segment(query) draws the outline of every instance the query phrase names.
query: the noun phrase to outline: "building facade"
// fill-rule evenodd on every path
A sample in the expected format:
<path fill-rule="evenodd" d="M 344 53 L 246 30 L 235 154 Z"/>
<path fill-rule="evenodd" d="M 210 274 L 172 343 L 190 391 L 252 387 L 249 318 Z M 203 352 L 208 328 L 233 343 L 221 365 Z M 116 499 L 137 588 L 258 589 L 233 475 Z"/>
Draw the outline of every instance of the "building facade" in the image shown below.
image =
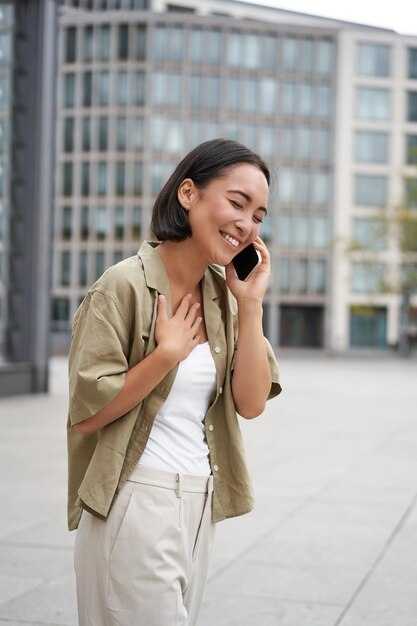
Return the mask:
<path fill-rule="evenodd" d="M 239 140 L 264 156 L 274 175 L 268 216 L 260 232 L 271 250 L 272 280 L 265 302 L 265 331 L 274 345 L 345 350 L 351 347 L 382 347 L 397 341 L 399 297 L 372 293 L 372 275 L 359 259 L 349 257 L 339 243 L 360 233 L 366 243 L 366 227 L 373 208 L 400 200 L 407 164 L 406 149 L 417 139 L 415 117 L 417 83 L 413 77 L 417 39 L 402 37 L 391 31 L 233 1 L 179 1 L 173 4 L 160 0 L 66 0 L 60 10 L 59 71 L 57 125 L 52 327 L 55 350 L 67 348 L 71 318 L 91 283 L 110 265 L 136 252 L 142 239 L 148 238 L 151 209 L 157 192 L 182 156 L 201 141 L 221 136 Z M 398 253 L 387 245 L 376 250 L 373 271 Z"/>

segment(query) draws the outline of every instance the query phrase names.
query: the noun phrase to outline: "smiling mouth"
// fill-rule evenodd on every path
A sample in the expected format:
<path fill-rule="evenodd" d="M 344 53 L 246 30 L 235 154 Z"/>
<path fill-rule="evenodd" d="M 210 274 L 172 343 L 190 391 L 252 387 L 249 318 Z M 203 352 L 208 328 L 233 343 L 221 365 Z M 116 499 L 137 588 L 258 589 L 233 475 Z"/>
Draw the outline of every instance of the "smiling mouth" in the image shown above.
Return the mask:
<path fill-rule="evenodd" d="M 240 242 L 231 236 L 224 232 L 220 231 L 221 236 L 229 243 L 234 247 L 237 248 L 240 244 Z"/>

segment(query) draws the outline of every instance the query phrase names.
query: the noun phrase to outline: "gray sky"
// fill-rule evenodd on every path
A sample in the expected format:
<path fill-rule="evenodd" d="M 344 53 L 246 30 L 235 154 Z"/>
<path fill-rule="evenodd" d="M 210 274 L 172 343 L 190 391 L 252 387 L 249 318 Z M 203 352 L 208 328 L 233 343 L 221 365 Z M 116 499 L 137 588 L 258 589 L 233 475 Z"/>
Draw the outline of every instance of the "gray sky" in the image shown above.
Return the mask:
<path fill-rule="evenodd" d="M 313 14 L 388 28 L 392 29 L 402 34 L 410 34 L 417 35 L 417 2 L 413 0 L 401 0 L 378 2 L 367 0 L 350 0 L 346 2 L 337 2 L 333 0 L 293 0 L 289 1 L 283 0 L 249 0 L 254 3 L 300 12 Z"/>

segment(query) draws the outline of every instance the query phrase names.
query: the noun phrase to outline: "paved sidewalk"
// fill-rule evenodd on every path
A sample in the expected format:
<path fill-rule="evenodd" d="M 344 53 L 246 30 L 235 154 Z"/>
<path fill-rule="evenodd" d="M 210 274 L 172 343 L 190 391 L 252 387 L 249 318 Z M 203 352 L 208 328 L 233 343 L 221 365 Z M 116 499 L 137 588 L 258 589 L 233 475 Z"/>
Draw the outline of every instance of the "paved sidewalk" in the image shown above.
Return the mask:
<path fill-rule="evenodd" d="M 216 547 L 199 626 L 417 626 L 417 361 L 391 358 L 373 359 L 315 357 L 307 354 L 286 359 L 284 354 L 280 360 L 285 393 L 270 403 L 263 417 L 242 424 L 258 502 L 254 513 L 218 524 Z M 77 626 L 72 556 L 73 534 L 67 533 L 65 517 L 66 467 L 65 429 L 66 413 L 66 362 L 61 357 L 52 360 L 52 392 L 49 396 L 23 397 L 0 400 L 0 626 Z"/>

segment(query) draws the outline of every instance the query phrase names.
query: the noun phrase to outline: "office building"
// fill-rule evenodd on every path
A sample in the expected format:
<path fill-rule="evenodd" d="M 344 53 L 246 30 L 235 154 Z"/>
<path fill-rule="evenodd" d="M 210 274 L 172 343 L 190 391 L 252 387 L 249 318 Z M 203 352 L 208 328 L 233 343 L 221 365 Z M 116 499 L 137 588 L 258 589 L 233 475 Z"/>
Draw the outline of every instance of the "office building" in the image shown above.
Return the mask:
<path fill-rule="evenodd" d="M 374 208 L 401 200 L 405 174 L 412 172 L 410 149 L 417 141 L 417 38 L 401 36 L 390 30 L 290 12 L 232 0 L 180 0 L 174 4 L 160 0 L 65 0 L 60 9 L 60 22 L 52 325 L 55 351 L 67 347 L 71 320 L 89 285 L 110 265 L 136 252 L 142 239 L 147 238 L 153 200 L 164 182 L 184 153 L 202 141 L 220 136 L 237 139 L 262 154 L 270 165 L 274 176 L 268 217 L 261 232 L 272 253 L 272 280 L 265 302 L 265 331 L 274 344 L 341 351 L 354 347 L 384 347 L 398 341 L 399 296 L 379 293 L 378 276 L 398 253 L 389 241 L 376 245 L 369 239 L 370 225 Z M 343 250 L 353 237 L 359 237 L 373 254 L 373 266 Z"/>

